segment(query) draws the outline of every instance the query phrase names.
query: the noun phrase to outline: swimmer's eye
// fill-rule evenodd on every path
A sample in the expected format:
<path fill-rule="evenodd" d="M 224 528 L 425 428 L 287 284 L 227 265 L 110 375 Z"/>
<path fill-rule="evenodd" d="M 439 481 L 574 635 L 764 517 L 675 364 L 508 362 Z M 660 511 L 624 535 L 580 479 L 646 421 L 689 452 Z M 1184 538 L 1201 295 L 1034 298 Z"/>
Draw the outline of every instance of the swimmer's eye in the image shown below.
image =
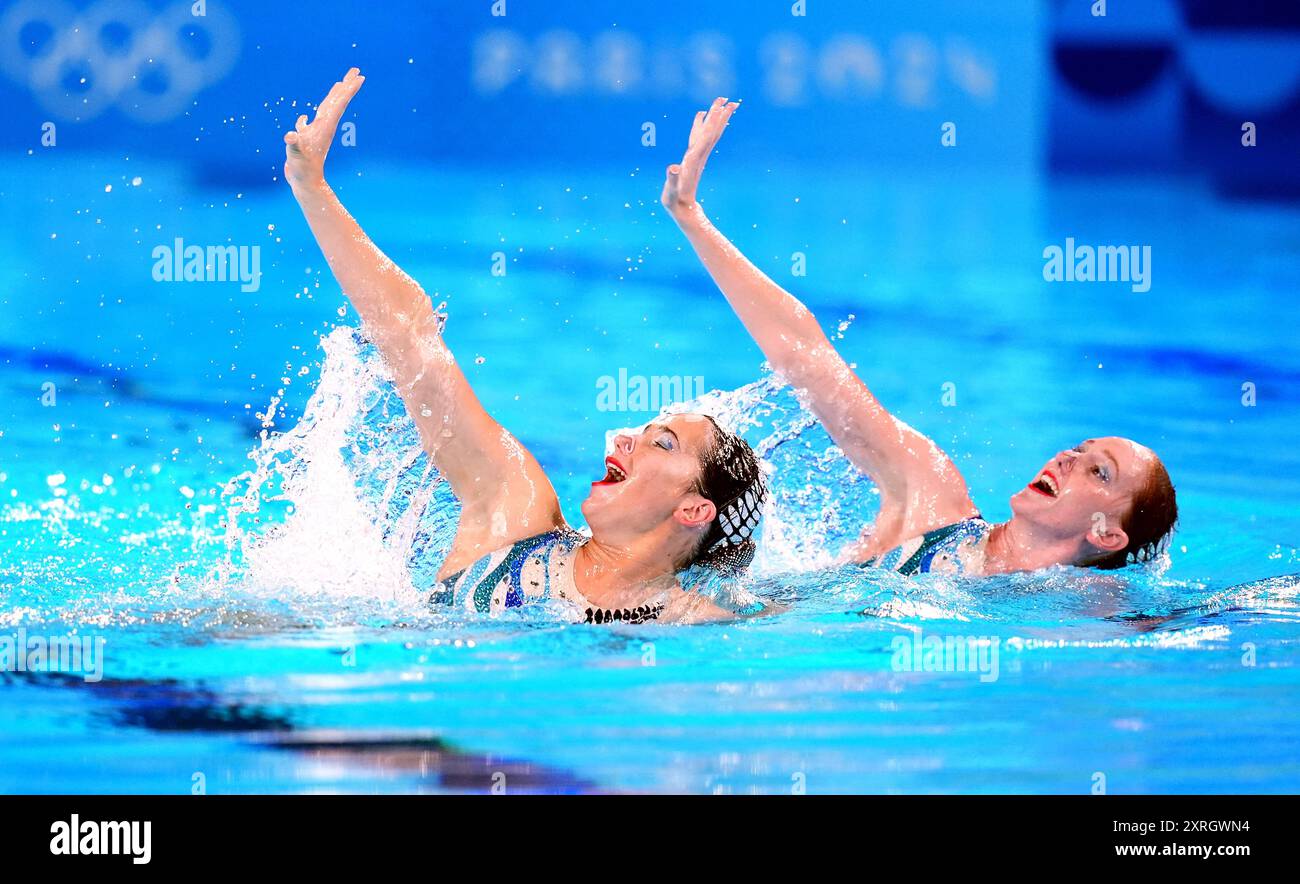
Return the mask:
<path fill-rule="evenodd" d="M 1110 482 L 1110 472 L 1108 468 L 1098 465 L 1094 465 L 1092 469 L 1093 473 L 1099 477 L 1104 482 Z"/>
<path fill-rule="evenodd" d="M 664 436 L 656 440 L 654 444 L 662 448 L 667 451 L 673 451 L 671 440 L 671 438 Z"/>

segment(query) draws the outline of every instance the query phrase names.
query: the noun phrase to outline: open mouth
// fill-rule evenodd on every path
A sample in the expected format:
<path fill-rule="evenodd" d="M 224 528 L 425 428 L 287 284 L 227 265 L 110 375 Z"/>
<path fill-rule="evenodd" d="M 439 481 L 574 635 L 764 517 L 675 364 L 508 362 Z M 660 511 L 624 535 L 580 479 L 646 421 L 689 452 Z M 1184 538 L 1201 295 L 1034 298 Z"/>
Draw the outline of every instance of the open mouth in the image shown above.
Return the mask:
<path fill-rule="evenodd" d="M 1037 479 L 1030 483 L 1027 487 L 1039 493 L 1052 498 L 1059 497 L 1059 484 L 1057 478 L 1049 471 L 1044 471 Z"/>
<path fill-rule="evenodd" d="M 606 473 L 603 479 L 592 483 L 593 486 L 614 484 L 625 481 L 627 477 L 626 471 L 618 461 L 611 457 L 607 457 L 605 462 L 606 468 Z"/>

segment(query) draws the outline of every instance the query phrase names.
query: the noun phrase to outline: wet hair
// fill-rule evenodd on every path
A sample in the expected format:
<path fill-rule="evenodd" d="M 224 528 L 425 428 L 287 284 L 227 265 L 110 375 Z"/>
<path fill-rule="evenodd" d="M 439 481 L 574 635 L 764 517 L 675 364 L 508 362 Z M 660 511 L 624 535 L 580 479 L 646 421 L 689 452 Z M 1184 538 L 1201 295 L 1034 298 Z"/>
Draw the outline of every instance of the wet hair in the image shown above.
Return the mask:
<path fill-rule="evenodd" d="M 1150 469 L 1146 480 L 1135 492 L 1129 510 L 1121 519 L 1121 526 L 1128 536 L 1129 541 L 1125 548 L 1088 563 L 1089 566 L 1104 570 L 1118 569 L 1131 564 L 1144 564 L 1152 561 L 1162 554 L 1168 546 L 1178 515 L 1175 490 L 1165 466 L 1156 458 Z"/>
<path fill-rule="evenodd" d="M 700 457 L 701 469 L 692 490 L 714 503 L 717 513 L 691 558 L 685 563 L 685 567 L 702 566 L 726 575 L 741 574 L 754 558 L 756 547 L 753 534 L 759 523 L 767 491 L 761 466 L 757 456 L 747 442 L 735 434 L 722 429 L 713 418 L 709 417 L 714 429 L 713 442 Z"/>

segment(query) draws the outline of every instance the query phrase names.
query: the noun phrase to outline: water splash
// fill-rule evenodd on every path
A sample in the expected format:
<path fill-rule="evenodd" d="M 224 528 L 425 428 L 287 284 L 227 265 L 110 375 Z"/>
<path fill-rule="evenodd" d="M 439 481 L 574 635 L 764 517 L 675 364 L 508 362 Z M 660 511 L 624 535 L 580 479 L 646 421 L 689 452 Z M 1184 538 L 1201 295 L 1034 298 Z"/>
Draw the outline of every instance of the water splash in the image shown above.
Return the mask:
<path fill-rule="evenodd" d="M 219 626 L 248 624 L 425 622 L 432 615 L 422 601 L 453 538 L 460 507 L 432 466 L 378 352 L 353 328 L 340 327 L 322 338 L 321 377 L 296 426 L 280 433 L 264 426 L 245 471 L 226 483 L 218 506 L 199 504 L 182 513 L 83 505 L 76 493 L 42 503 L 7 507 L 0 515 L 11 542 L 20 534 L 26 543 L 0 567 L 13 625 L 47 615 L 81 623 L 181 621 Z M 913 578 L 834 564 L 837 551 L 857 534 L 879 506 L 874 486 L 852 466 L 793 392 L 771 373 L 734 391 L 716 390 L 667 410 L 703 412 L 748 440 L 765 463 L 771 488 L 757 557 L 746 579 L 726 589 L 737 608 L 756 595 L 810 618 L 866 617 L 881 622 L 1066 622 L 1084 619 L 1177 626 L 1235 603 L 1294 610 L 1294 580 L 1283 579 L 1263 598 L 1242 598 L 1243 590 L 1173 582 L 1154 572 L 1101 577 L 1068 569 L 971 581 L 934 575 Z"/>
<path fill-rule="evenodd" d="M 417 601 L 430 586 L 454 535 L 459 506 L 421 448 L 417 432 L 375 347 L 354 329 L 341 326 L 322 338 L 321 377 L 296 426 L 278 433 L 264 427 L 248 468 L 224 487 L 226 561 L 216 570 L 215 583 L 267 596 L 371 598 L 402 602 Z M 832 565 L 837 549 L 855 536 L 876 506 L 874 488 L 847 460 L 788 387 L 770 373 L 735 391 L 716 390 L 667 411 L 702 411 L 749 440 L 769 471 L 771 489 L 754 576 L 814 571 Z M 742 585 L 699 587 L 729 597 L 732 607 L 745 607 L 753 597 Z"/>
<path fill-rule="evenodd" d="M 414 599 L 431 586 L 434 573 L 450 544 L 459 508 L 421 447 L 415 425 L 406 412 L 379 353 L 353 329 L 342 326 L 320 340 L 324 353 L 320 379 L 297 425 L 283 433 L 262 432 L 260 445 L 249 455 L 253 465 L 225 487 L 228 560 L 219 579 L 265 592 L 301 595 L 360 596 L 397 601 Z"/>
<path fill-rule="evenodd" d="M 695 412 L 709 414 L 725 429 L 747 440 L 766 467 L 770 494 L 765 509 L 757 555 L 751 569 L 755 575 L 815 571 L 835 565 L 840 547 L 857 537 L 879 507 L 875 487 L 844 455 L 792 389 L 769 371 L 759 379 L 734 391 L 713 390 L 694 400 L 672 406 L 665 413 Z"/>

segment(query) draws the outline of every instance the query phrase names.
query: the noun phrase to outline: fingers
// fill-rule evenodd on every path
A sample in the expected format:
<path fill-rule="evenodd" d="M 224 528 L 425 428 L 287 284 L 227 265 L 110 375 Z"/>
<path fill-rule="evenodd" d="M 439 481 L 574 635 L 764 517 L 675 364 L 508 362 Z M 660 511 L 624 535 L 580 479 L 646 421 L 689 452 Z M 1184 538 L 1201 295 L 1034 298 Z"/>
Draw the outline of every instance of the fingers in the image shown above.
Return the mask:
<path fill-rule="evenodd" d="M 284 141 L 289 153 L 300 154 L 305 145 L 309 152 L 315 149 L 313 144 L 322 140 L 326 142 L 331 140 L 341 114 L 365 80 L 354 66 L 348 71 L 343 80 L 336 82 L 317 108 L 314 120 L 308 123 L 308 115 L 302 114 L 297 118 L 293 130 L 285 134 Z M 319 123 L 321 128 L 312 130 Z"/>
<path fill-rule="evenodd" d="M 731 118 L 739 106 L 739 102 L 731 102 L 711 113 L 710 118 L 706 123 L 706 127 L 709 131 L 715 144 L 720 138 Z"/>
<path fill-rule="evenodd" d="M 690 138 L 688 143 L 689 147 L 694 148 L 706 138 L 710 127 L 710 121 L 714 116 L 714 112 L 726 104 L 726 98 L 718 97 L 708 110 L 697 112 L 692 128 Z"/>
<path fill-rule="evenodd" d="M 704 124 L 705 131 L 714 136 L 714 140 L 721 136 L 722 131 L 728 123 L 731 117 L 739 106 L 739 102 L 729 102 L 724 98 L 718 98 L 710 109 Z"/>
<path fill-rule="evenodd" d="M 327 123 L 341 113 L 339 95 L 343 84 L 338 81 L 316 107 L 315 121 L 323 121 Z"/>
<path fill-rule="evenodd" d="M 688 142 L 688 153 L 710 152 L 720 138 L 723 130 L 740 104 L 739 100 L 730 103 L 726 97 L 718 97 L 707 110 L 696 112 Z"/>
<path fill-rule="evenodd" d="M 730 102 L 724 97 L 718 97 L 707 111 L 702 111 L 697 114 L 687 154 L 695 156 L 707 156 L 715 147 L 731 117 L 741 102 Z"/>
<path fill-rule="evenodd" d="M 336 82 L 325 97 L 317 107 L 316 120 L 323 121 L 329 124 L 334 124 L 341 115 L 366 79 L 359 74 L 359 68 L 353 67 L 348 71 L 343 80 Z"/>
<path fill-rule="evenodd" d="M 696 142 L 699 134 L 703 127 L 707 112 L 705 111 L 699 111 L 695 116 L 688 142 L 688 145 Z"/>
<path fill-rule="evenodd" d="M 723 110 L 727 104 L 727 98 L 723 97 L 717 97 L 714 101 L 709 109 L 705 122 L 706 127 L 712 123 L 716 123 L 716 119 L 715 115 Z"/>

